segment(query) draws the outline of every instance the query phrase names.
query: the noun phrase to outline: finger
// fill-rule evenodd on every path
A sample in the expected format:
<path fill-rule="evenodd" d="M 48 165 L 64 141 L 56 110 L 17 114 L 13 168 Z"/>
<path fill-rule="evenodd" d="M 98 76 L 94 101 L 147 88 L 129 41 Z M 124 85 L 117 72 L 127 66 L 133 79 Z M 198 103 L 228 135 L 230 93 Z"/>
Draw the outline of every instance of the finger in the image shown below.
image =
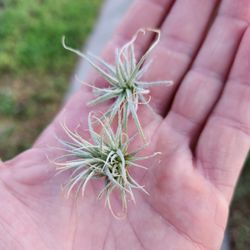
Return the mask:
<path fill-rule="evenodd" d="M 177 93 L 170 111 L 166 119 L 166 121 L 172 128 L 185 135 L 185 139 L 194 143 L 200 132 L 208 115 L 211 111 L 219 97 L 224 86 L 225 80 L 233 61 L 243 34 L 247 27 L 250 20 L 250 10 L 248 14 L 244 14 L 246 6 L 241 3 L 245 1 L 237 1 L 240 7 L 236 8 L 234 0 L 228 0 L 222 2 L 216 18 L 190 70 L 185 77 Z M 250 6 L 249 1 L 247 6 Z"/>
<path fill-rule="evenodd" d="M 220 189 L 227 199 L 231 199 L 232 194 L 234 189 L 240 172 L 250 147 L 250 65 L 249 61 L 250 55 L 250 28 L 248 28 L 244 35 L 231 72 L 222 96 L 211 115 L 200 138 L 197 149 L 197 158 L 200 164 L 200 167 L 211 181 Z"/>
<path fill-rule="evenodd" d="M 138 29 L 142 27 L 158 27 L 174 0 L 159 0 L 155 1 L 151 0 L 137 0 L 132 6 L 118 28 L 113 37 L 105 49 L 103 55 L 103 60 L 112 61 L 114 58 L 114 50 L 126 41 L 131 39 L 131 38 Z M 46 145 L 51 144 L 54 140 L 54 134 L 60 134 L 61 129 L 60 122 L 64 121 L 67 116 L 67 125 L 71 128 L 76 127 L 80 123 L 85 129 L 87 122 L 87 116 L 82 114 L 88 114 L 89 110 L 86 104 L 92 97 L 92 95 L 84 85 L 83 88 L 71 98 L 51 125 L 47 128 L 34 145 L 36 147 L 43 147 Z M 145 36 L 137 41 L 137 48 L 146 48 L 150 42 L 151 38 L 150 36 Z M 96 73 L 92 73 L 87 81 L 90 82 L 97 77 Z M 103 84 L 103 80 L 99 82 Z"/>
<path fill-rule="evenodd" d="M 206 1 L 192 0 L 179 0 L 173 6 L 161 28 L 162 34 L 161 40 L 160 42 L 152 54 L 153 63 L 148 73 L 144 75 L 144 78 L 149 81 L 162 80 L 173 80 L 175 84 L 170 87 L 158 87 L 152 88 L 151 93 L 152 99 L 151 104 L 159 114 L 164 115 L 180 82 L 190 65 L 206 32 L 206 30 L 215 10 L 219 0 Z"/>

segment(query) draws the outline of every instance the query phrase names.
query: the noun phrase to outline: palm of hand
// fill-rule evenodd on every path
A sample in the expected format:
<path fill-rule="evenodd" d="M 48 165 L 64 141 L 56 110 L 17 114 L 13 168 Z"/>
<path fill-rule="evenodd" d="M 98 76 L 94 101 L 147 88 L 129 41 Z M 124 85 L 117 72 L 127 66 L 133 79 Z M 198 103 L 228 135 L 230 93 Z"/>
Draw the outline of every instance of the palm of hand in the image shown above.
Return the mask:
<path fill-rule="evenodd" d="M 2 249 L 79 249 L 219 249 L 225 229 L 230 199 L 242 164 L 249 148 L 249 131 L 250 119 L 247 105 L 250 95 L 247 79 L 249 66 L 244 55 L 250 52 L 247 46 L 250 37 L 249 32 L 245 33 L 237 56 L 234 58 L 239 39 L 246 27 L 238 19 L 233 31 L 233 20 L 224 20 L 223 29 L 226 30 L 224 36 L 235 36 L 235 44 L 222 47 L 214 45 L 213 40 L 223 41 L 223 37 L 216 37 L 216 29 L 220 28 L 217 17 L 190 71 L 185 73 L 194 56 L 195 50 L 203 36 L 205 28 L 216 1 L 209 1 L 205 4 L 185 7 L 185 3 L 178 1 L 172 8 L 171 12 L 162 27 L 164 46 L 160 46 L 153 56 L 162 62 L 163 68 L 152 65 L 152 69 L 146 77 L 151 78 L 158 76 L 162 79 L 169 78 L 175 81 L 175 87 L 181 86 L 174 97 L 174 89 L 152 90 L 152 104 L 161 116 L 151 114 L 145 111 L 143 121 L 146 133 L 151 140 L 149 151 L 161 151 L 160 163 L 144 162 L 149 169 L 143 173 L 135 173 L 140 183 L 145 183 L 150 196 L 136 192 L 136 205 L 129 205 L 127 217 L 122 220 L 115 220 L 100 201 L 96 201 L 97 183 L 89 183 L 84 200 L 64 199 L 61 190 L 61 184 L 65 182 L 67 176 L 54 176 L 54 168 L 45 157 L 46 144 L 54 144 L 53 132 L 63 136 L 58 122 L 66 117 L 73 129 L 80 121 L 85 129 L 87 120 L 78 118 L 84 113 L 88 114 L 89 110 L 85 104 L 92 95 L 84 88 L 69 101 L 64 110 L 40 138 L 33 148 L 3 165 L 0 172 L 1 182 L 1 195 L 3 202 L 0 209 L 0 230 Z M 120 28 L 120 32 L 124 37 L 133 20 L 136 29 L 141 25 L 133 13 L 142 7 L 149 13 L 163 15 L 160 5 L 146 1 L 135 4 Z M 191 22 L 196 33 L 192 35 L 193 39 L 187 56 L 184 44 L 177 37 L 182 40 L 190 38 L 182 29 L 177 30 L 174 24 L 179 17 L 179 13 L 183 14 L 183 18 Z M 203 16 L 198 15 L 199 24 L 192 23 L 191 8 L 199 8 Z M 154 26 L 160 21 L 152 16 L 146 20 L 142 18 L 143 25 Z M 229 69 L 230 61 L 235 61 L 222 95 L 220 95 Z M 225 12 L 233 8 L 232 3 L 222 3 L 221 9 Z M 107 54 L 120 42 L 115 38 L 107 49 Z M 212 47 L 220 59 L 211 58 L 207 50 Z M 172 1 L 163 0 L 159 1 L 166 11 Z M 235 79 L 242 84 L 234 84 L 230 79 Z M 142 46 L 147 46 L 148 41 L 142 41 Z M 215 63 L 221 59 L 219 66 Z M 237 146 L 241 145 L 240 153 Z M 182 81 L 184 71 L 186 76 Z M 169 114 L 164 117 L 166 110 Z M 250 19 L 250 15 L 244 19 Z M 200 27 L 202 22 L 204 27 Z"/>
<path fill-rule="evenodd" d="M 8 204 L 2 204 L 1 222 L 8 217 L 11 228 L 4 229 L 15 239 L 19 239 L 14 243 L 22 249 L 32 249 L 34 245 L 39 249 L 165 249 L 166 245 L 170 249 L 195 249 L 203 246 L 209 249 L 217 249 L 224 235 L 228 207 L 221 193 L 195 169 L 189 149 L 183 148 L 167 150 L 161 163 L 154 166 L 147 171 L 145 176 L 139 176 L 141 183 L 147 183 L 146 187 L 150 192 L 150 196 L 140 193 L 136 193 L 136 205 L 131 204 L 126 219 L 116 220 L 104 206 L 101 202 L 96 200 L 97 191 L 91 182 L 87 189 L 85 197 L 76 202 L 73 198 L 65 199 L 61 192 L 60 185 L 63 181 L 61 176 L 54 177 L 51 166 L 47 166 L 48 170 L 44 170 L 47 160 L 39 150 L 31 150 L 20 156 L 27 159 L 14 159 L 22 164 L 17 164 L 13 161 L 4 175 L 3 200 L 8 201 Z M 165 141 L 158 139 L 154 147 L 166 145 Z M 165 131 L 159 131 L 158 137 L 162 138 Z M 6 249 L 13 249 L 8 244 Z M 7 241 L 12 242 L 12 240 L 5 237 Z"/>

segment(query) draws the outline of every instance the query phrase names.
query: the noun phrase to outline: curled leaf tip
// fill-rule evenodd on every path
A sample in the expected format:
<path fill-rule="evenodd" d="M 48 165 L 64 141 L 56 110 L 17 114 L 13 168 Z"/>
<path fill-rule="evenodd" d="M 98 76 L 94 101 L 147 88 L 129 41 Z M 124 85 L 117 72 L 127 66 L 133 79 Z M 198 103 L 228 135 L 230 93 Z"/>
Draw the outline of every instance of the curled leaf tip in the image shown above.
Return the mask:
<path fill-rule="evenodd" d="M 62 128 L 70 140 L 60 140 L 60 142 L 63 146 L 66 153 L 57 158 L 53 163 L 57 165 L 57 170 L 61 173 L 71 171 L 71 176 L 65 186 L 66 194 L 67 198 L 75 190 L 77 195 L 80 191 L 83 196 L 87 186 L 91 180 L 102 178 L 105 184 L 103 189 L 99 193 L 98 198 L 101 198 L 105 194 L 106 203 L 111 210 L 112 208 L 110 197 L 114 190 L 119 190 L 123 209 L 126 210 L 128 197 L 135 201 L 133 190 L 136 189 L 143 191 L 144 193 L 148 193 L 143 186 L 138 183 L 130 173 L 130 169 L 134 167 L 146 168 L 136 163 L 137 159 L 141 161 L 142 157 L 135 157 L 143 148 L 132 152 L 128 152 L 129 145 L 132 141 L 122 130 L 117 132 L 112 129 L 109 121 L 102 121 L 94 112 L 90 112 L 88 118 L 88 129 L 91 137 L 91 141 L 85 139 L 75 131 L 71 131 L 67 126 L 65 122 L 61 124 Z M 101 133 L 100 133 L 94 129 L 93 124 L 96 120 L 101 127 Z M 142 159 L 147 159 L 153 156 L 146 156 Z"/>

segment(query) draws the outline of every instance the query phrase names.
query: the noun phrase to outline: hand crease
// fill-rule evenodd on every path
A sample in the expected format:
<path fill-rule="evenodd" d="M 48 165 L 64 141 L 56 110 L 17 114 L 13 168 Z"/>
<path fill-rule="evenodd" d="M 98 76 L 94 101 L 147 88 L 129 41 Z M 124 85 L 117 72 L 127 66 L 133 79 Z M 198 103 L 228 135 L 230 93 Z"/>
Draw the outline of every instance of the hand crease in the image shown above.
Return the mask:
<path fill-rule="evenodd" d="M 148 202 L 149 203 L 147 203 L 153 212 L 154 212 L 163 219 L 168 227 L 172 228 L 173 230 L 174 231 L 184 239 L 186 240 L 196 247 L 201 250 L 209 250 L 209 248 L 202 245 L 202 243 L 197 241 L 192 238 L 186 233 L 180 229 L 165 216 L 160 214 L 160 213 L 153 205 Z"/>
<path fill-rule="evenodd" d="M 145 250 L 146 249 L 144 245 L 142 240 L 141 240 L 134 227 L 130 221 L 128 217 L 128 221 L 131 228 L 134 234 L 142 249 Z"/>

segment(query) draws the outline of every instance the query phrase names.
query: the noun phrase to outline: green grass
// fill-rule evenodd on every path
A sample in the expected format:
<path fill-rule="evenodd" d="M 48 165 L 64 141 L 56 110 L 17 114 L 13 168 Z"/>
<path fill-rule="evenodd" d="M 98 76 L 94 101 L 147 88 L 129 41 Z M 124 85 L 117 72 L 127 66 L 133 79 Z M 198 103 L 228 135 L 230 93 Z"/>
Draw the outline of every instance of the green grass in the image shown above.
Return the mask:
<path fill-rule="evenodd" d="M 0 95 L 0 157 L 5 160 L 30 147 L 35 139 L 44 128 L 48 124 L 59 109 L 71 75 L 75 67 L 76 62 L 78 58 L 64 49 L 61 44 L 61 39 L 64 34 L 67 38 L 68 42 L 75 47 L 81 47 L 91 31 L 96 19 L 102 0 L 76 0 L 72 1 L 66 0 L 0 0 Z"/>
<path fill-rule="evenodd" d="M 15 114 L 15 100 L 14 100 L 11 92 L 5 91 L 1 91 L 0 94 L 0 115 L 7 116 L 11 116 Z"/>
<path fill-rule="evenodd" d="M 3 6 L 0 12 L 0 37 L 1 41 L 0 54 L 0 69 L 1 73 L 8 72 L 15 74 L 27 72 L 52 73 L 71 72 L 73 62 L 75 57 L 67 53 L 63 50 L 60 42 L 62 35 L 66 35 L 73 46 L 79 46 L 87 36 L 91 29 L 96 16 L 97 10 L 102 0 L 76 0 L 72 1 L 66 0 L 2 0 Z"/>

